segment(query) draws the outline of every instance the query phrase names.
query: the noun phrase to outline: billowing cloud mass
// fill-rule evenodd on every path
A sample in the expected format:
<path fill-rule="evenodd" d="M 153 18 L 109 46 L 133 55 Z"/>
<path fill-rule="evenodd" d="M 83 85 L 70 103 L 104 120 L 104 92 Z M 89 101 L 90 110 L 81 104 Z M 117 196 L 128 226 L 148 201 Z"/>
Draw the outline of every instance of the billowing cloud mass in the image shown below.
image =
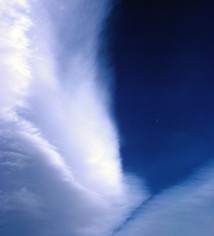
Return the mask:
<path fill-rule="evenodd" d="M 110 103 L 108 88 L 111 84 L 109 72 L 105 68 L 103 59 L 99 57 L 101 30 L 105 23 L 105 19 L 110 9 L 109 3 L 105 0 L 101 1 L 59 1 L 55 2 L 49 1 L 1 0 L 0 5 L 1 18 L 0 25 L 1 35 L 0 44 L 1 94 L 0 109 L 1 113 L 0 122 L 0 145 L 1 149 L 0 164 L 0 229 L 1 235 L 38 235 L 43 236 L 64 235 L 108 235 L 143 197 L 135 186 L 134 179 L 123 176 L 120 159 L 118 135 L 111 116 Z"/>
<path fill-rule="evenodd" d="M 110 70 L 105 65 L 104 55 L 100 52 L 102 37 L 101 31 L 105 24 L 105 20 L 111 9 L 110 2 L 106 0 L 70 0 L 54 1 L 46 0 L 42 1 L 32 0 L 0 0 L 0 95 L 0 234 L 6 236 L 20 235 L 28 236 L 100 236 L 121 235 L 126 236 L 187 235 L 208 236 L 214 235 L 211 222 L 214 217 L 213 200 L 213 179 L 212 168 L 200 172 L 191 181 L 167 191 L 153 198 L 140 208 L 140 204 L 149 198 L 149 194 L 142 190 L 138 179 L 125 175 L 122 171 L 119 149 L 119 137 L 111 115 L 111 105 L 110 87 L 112 82 Z"/>

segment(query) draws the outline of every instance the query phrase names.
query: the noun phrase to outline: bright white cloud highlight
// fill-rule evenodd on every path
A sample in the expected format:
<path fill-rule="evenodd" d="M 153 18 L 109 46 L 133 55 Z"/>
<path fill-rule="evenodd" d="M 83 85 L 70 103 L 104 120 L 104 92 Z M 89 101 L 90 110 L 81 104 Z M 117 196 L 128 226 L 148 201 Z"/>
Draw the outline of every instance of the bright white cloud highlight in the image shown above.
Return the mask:
<path fill-rule="evenodd" d="M 29 71 L 27 60 L 30 54 L 29 47 L 29 39 L 24 35 L 31 25 L 31 21 L 27 15 L 28 7 L 27 3 L 24 1 L 6 1 L 0 0 L 0 13 L 1 11 L 0 20 L 0 70 L 1 72 L 0 89 L 1 98 L 0 103 L 0 109 L 9 109 L 14 107 L 23 103 L 22 97 L 26 94 L 28 85 L 30 78 L 30 69 Z M 23 11 L 19 11 L 21 7 Z"/>

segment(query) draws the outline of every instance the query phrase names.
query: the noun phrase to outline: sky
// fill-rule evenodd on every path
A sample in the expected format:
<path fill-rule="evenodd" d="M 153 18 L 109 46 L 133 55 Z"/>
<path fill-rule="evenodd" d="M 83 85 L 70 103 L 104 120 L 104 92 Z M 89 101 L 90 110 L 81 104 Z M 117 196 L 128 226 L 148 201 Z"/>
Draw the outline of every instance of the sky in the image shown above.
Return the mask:
<path fill-rule="evenodd" d="M 213 11 L 214 5 L 211 1 L 125 0 L 63 0 L 59 1 L 17 0 L 0 0 L 0 234 L 6 236 L 155 236 L 213 236 L 214 199 L 213 124 L 213 60 Z"/>
<path fill-rule="evenodd" d="M 214 38 L 213 29 L 213 10 L 214 6 L 211 1 L 154 1 L 133 1 L 125 0 L 120 3 L 110 26 L 113 39 L 110 44 L 112 63 L 117 83 L 115 96 L 117 117 L 123 141 L 121 146 L 121 150 L 124 162 L 124 168 L 128 171 L 136 171 L 146 178 L 151 189 L 155 193 L 182 181 L 193 173 L 199 167 L 212 159 L 213 155 L 213 120 L 214 116 L 213 107 L 213 77 L 214 73 L 213 64 L 213 42 Z M 114 23 L 116 17 L 116 26 Z"/>

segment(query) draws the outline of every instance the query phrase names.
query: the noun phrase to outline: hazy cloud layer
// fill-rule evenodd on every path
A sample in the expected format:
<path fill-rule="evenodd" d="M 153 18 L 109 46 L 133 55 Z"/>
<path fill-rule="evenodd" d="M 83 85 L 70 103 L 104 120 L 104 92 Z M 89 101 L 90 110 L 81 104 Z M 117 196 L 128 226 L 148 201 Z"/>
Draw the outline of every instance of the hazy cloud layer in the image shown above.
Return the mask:
<path fill-rule="evenodd" d="M 181 235 L 188 236 L 192 235 L 197 236 L 204 236 L 202 235 L 210 236 L 214 234 L 213 224 L 214 212 L 214 187 L 213 162 L 209 167 L 203 168 L 190 179 L 181 185 L 168 190 L 157 196 L 152 200 L 142 209 L 138 212 L 137 216 L 116 235 L 130 236 L 134 235 L 136 236 L 145 235 L 143 236 L 170 235 L 177 236 Z"/>

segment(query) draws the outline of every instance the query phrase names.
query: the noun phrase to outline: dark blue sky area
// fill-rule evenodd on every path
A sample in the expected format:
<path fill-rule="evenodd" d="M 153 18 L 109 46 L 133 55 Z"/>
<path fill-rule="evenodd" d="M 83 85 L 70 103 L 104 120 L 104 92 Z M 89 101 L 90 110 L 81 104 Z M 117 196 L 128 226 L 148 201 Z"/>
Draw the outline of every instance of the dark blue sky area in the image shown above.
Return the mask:
<path fill-rule="evenodd" d="M 116 112 L 122 137 L 122 146 L 121 151 L 125 170 L 135 172 L 145 177 L 152 191 L 157 192 L 183 180 L 191 174 L 195 169 L 214 157 L 214 76 L 214 1 L 196 1 L 180 0 L 176 1 L 130 0 L 124 0 L 119 3 L 115 9 L 109 29 L 110 39 L 109 48 L 111 52 L 111 59 L 116 79 Z"/>

